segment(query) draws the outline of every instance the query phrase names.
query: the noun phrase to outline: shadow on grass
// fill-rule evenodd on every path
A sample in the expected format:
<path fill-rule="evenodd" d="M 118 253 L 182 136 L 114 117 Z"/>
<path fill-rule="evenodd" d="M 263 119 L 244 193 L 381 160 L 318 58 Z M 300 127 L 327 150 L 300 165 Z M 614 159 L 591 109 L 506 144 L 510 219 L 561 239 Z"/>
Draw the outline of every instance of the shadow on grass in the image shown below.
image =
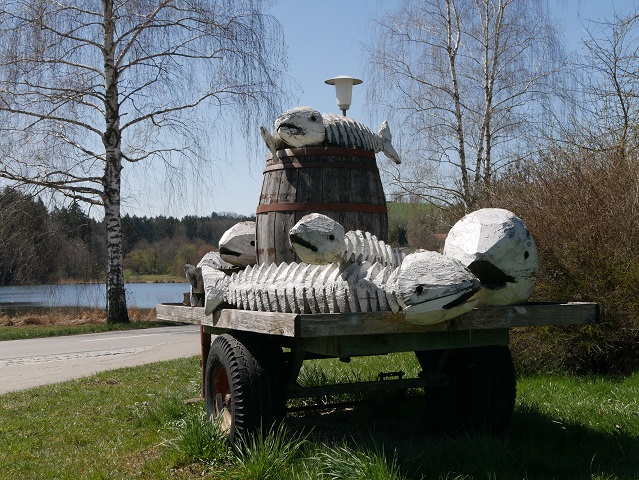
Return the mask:
<path fill-rule="evenodd" d="M 636 478 L 639 471 L 639 438 L 619 425 L 612 425 L 609 433 L 595 431 L 578 424 L 563 423 L 533 408 L 517 406 L 510 425 L 502 434 L 490 436 L 461 430 L 441 431 L 436 412 L 427 412 L 423 396 L 422 397 L 393 398 L 345 409 L 320 410 L 288 415 L 286 423 L 291 432 L 309 434 L 309 440 L 320 443 L 346 442 L 354 448 L 363 447 L 383 449 L 390 458 L 395 455 L 406 479 L 486 478 L 499 479 L 593 479 Z"/>

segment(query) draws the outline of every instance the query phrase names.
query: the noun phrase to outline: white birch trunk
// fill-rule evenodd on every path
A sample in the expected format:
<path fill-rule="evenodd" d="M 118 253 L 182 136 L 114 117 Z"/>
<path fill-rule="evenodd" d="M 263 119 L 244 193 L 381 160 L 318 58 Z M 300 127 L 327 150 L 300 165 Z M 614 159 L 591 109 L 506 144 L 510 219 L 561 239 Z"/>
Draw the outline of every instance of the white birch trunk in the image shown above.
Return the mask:
<path fill-rule="evenodd" d="M 102 138 L 105 150 L 104 193 L 105 221 L 107 244 L 106 312 L 107 323 L 125 323 L 129 322 L 124 282 L 123 267 L 120 197 L 122 161 L 118 82 L 118 73 L 115 62 L 115 46 L 114 37 L 115 27 L 112 0 L 103 0 L 104 28 L 104 41 L 105 103 L 105 131 Z"/>

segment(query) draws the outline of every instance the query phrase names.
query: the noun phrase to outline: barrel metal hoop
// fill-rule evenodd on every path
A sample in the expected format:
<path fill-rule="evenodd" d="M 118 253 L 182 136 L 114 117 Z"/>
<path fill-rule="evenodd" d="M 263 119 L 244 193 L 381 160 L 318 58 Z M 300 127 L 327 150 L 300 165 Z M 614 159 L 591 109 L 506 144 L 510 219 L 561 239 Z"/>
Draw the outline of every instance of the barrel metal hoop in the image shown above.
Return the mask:
<path fill-rule="evenodd" d="M 276 150 L 276 157 L 281 158 L 316 155 L 331 155 L 356 157 L 375 158 L 375 151 L 369 150 L 352 148 L 336 147 L 327 146 L 325 147 L 307 147 L 286 149 Z M 273 154 L 269 153 L 267 156 L 267 160 L 273 159 Z"/>
<path fill-rule="evenodd" d="M 311 212 L 324 211 L 354 212 L 365 213 L 387 213 L 387 208 L 385 204 L 375 205 L 371 204 L 339 203 L 325 202 L 327 203 L 317 202 L 310 203 L 302 202 L 294 203 L 277 203 L 263 204 L 258 206 L 256 212 L 258 214 L 272 212 L 295 211 L 307 211 Z"/>
<path fill-rule="evenodd" d="M 376 165 L 377 164 L 364 164 L 341 162 L 301 162 L 296 158 L 291 162 L 289 162 L 266 166 L 263 173 L 288 169 L 322 168 L 333 168 L 357 170 L 368 171 L 376 173 L 380 173 Z"/>

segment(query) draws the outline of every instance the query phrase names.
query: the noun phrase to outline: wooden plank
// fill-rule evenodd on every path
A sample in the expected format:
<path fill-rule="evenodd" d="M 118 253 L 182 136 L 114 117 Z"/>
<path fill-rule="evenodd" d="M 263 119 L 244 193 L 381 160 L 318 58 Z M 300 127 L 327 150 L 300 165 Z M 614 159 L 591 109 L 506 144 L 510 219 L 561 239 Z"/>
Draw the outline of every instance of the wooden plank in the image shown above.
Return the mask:
<path fill-rule="evenodd" d="M 206 325 L 222 329 L 248 331 L 299 338 L 333 337 L 350 335 L 355 336 L 401 334 L 474 330 L 505 329 L 514 327 L 554 325 L 581 325 L 595 322 L 599 316 L 599 306 L 594 303 L 569 303 L 567 304 L 529 304 L 522 306 L 498 307 L 488 307 L 474 310 L 449 321 L 433 325 L 415 325 L 406 322 L 401 314 L 397 315 L 387 312 L 340 314 L 308 314 L 300 315 L 291 313 L 261 312 L 227 309 L 217 312 L 214 317 L 204 315 L 203 308 L 164 304 L 157 306 L 157 319 Z"/>
<path fill-rule="evenodd" d="M 564 325 L 586 324 L 594 322 L 598 317 L 598 305 L 593 303 L 570 303 L 566 304 L 529 304 L 524 306 L 490 307 L 474 310 L 446 322 L 433 325 L 415 325 L 406 322 L 401 314 L 393 314 L 389 312 L 338 314 L 310 314 L 299 316 L 299 337 L 333 336 L 355 334 L 365 335 L 378 334 L 394 334 L 399 333 L 453 331 L 518 327 L 523 326 Z"/>
<path fill-rule="evenodd" d="M 251 332 L 288 337 L 295 337 L 295 318 L 299 315 L 290 313 L 264 312 L 260 312 L 241 310 L 225 309 L 214 313 L 213 318 L 209 317 L 208 324 L 216 328 Z"/>
<path fill-rule="evenodd" d="M 508 345 L 509 341 L 508 329 L 494 329 L 492 330 L 478 330 L 407 333 L 388 335 L 366 335 L 338 337 L 338 357 L 375 355 L 410 351 L 476 347 L 492 345 Z"/>
<path fill-rule="evenodd" d="M 156 307 L 156 318 L 159 320 L 181 323 L 185 323 L 203 325 L 210 323 L 210 318 L 204 314 L 204 307 L 195 307 L 185 306 L 181 304 L 158 304 Z"/>
<path fill-rule="evenodd" d="M 335 357 L 365 356 L 410 351 L 475 347 L 491 345 L 508 345 L 509 339 L 508 329 L 493 329 L 489 330 L 437 331 L 426 332 L 368 335 L 346 335 L 331 337 L 299 338 L 296 342 L 296 347 L 312 353 Z"/>
<path fill-rule="evenodd" d="M 448 322 L 450 330 L 482 329 L 491 328 L 507 328 L 520 327 L 581 325 L 593 323 L 599 319 L 600 311 L 598 304 L 589 302 L 572 302 L 563 304 L 551 303 L 532 303 L 520 306 L 496 307 L 488 307 L 475 309 Z"/>

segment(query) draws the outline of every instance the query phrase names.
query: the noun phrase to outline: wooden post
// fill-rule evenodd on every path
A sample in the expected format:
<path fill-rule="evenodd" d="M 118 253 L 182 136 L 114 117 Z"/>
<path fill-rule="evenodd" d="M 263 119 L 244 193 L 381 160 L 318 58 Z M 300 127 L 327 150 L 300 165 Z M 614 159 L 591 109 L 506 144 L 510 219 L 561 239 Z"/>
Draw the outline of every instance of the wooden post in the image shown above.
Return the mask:
<path fill-rule="evenodd" d="M 205 378 L 206 364 L 207 360 L 211 347 L 211 334 L 206 332 L 203 325 L 200 325 L 201 354 L 202 381 L 201 388 L 202 398 L 206 397 L 205 396 Z"/>

